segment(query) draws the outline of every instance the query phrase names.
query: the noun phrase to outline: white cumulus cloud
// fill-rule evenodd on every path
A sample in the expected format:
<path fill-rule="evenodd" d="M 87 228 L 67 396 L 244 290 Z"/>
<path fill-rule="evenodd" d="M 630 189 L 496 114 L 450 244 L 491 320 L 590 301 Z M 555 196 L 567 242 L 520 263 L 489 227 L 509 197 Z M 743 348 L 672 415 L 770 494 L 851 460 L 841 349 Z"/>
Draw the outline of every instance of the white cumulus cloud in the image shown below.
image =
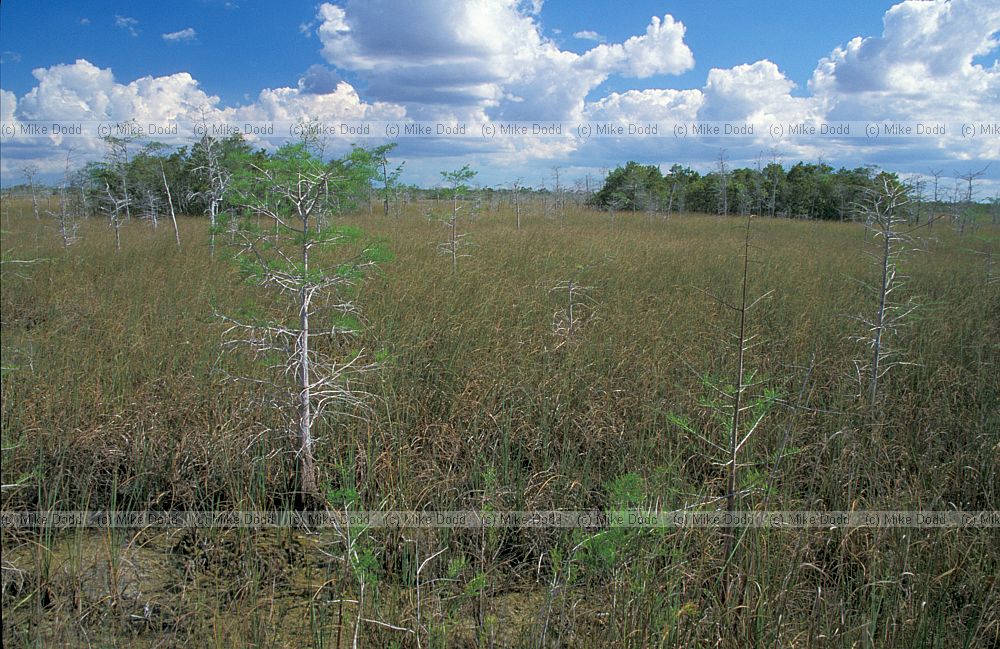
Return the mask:
<path fill-rule="evenodd" d="M 210 121 L 272 121 L 400 119 L 406 116 L 402 107 L 381 102 L 369 103 L 362 100 L 354 88 L 346 82 L 338 81 L 331 87 L 299 87 L 265 88 L 248 104 L 232 107 L 222 106 L 218 97 L 206 93 L 189 73 L 183 72 L 159 77 L 147 76 L 125 83 L 116 80 L 111 69 L 98 67 L 83 58 L 71 63 L 32 70 L 37 84 L 20 98 L 10 91 L 0 89 L 0 117 L 4 123 L 16 126 L 18 122 L 120 122 L 133 119 L 140 125 L 194 124 L 204 118 Z M 33 138 L 20 137 L 4 143 L 4 170 L 16 159 L 30 155 L 40 162 L 43 169 L 57 169 L 64 154 L 51 145 L 70 144 L 78 155 L 95 159 L 103 153 L 103 144 L 98 137 L 75 137 L 69 142 L 58 136 Z M 183 128 L 178 128 L 178 136 L 159 138 L 170 144 L 185 144 L 193 137 Z"/>
<path fill-rule="evenodd" d="M 820 116 L 814 100 L 808 98 L 791 96 L 795 85 L 772 61 L 761 60 L 751 64 L 744 64 L 725 69 L 712 68 L 709 73 L 704 87 L 705 103 L 700 115 L 703 119 L 720 120 L 740 120 L 764 122 L 779 121 L 801 122 L 813 121 Z"/>
<path fill-rule="evenodd" d="M 0 88 L 0 122 L 8 123 L 14 121 L 14 117 L 17 106 L 17 97 L 13 92 Z"/>
<path fill-rule="evenodd" d="M 468 4 L 449 0 L 375 1 L 348 0 L 344 6 L 325 3 L 318 8 L 318 33 L 326 60 L 336 67 L 358 73 L 366 82 L 367 92 L 377 99 L 408 104 L 411 113 L 429 118 L 445 114 L 462 116 L 468 119 L 487 117 L 507 119 L 568 119 L 580 116 L 587 94 L 614 73 L 636 77 L 683 72 L 693 67 L 693 55 L 683 40 L 685 27 L 670 16 L 653 17 L 644 33 L 617 44 L 601 44 L 582 54 L 566 51 L 543 35 L 534 10 L 515 0 L 482 0 Z"/>
<path fill-rule="evenodd" d="M 883 34 L 877 37 L 855 38 L 820 61 L 810 83 L 810 88 L 816 96 L 826 102 L 832 115 L 849 118 L 873 111 L 916 119 L 929 111 L 940 116 L 966 114 L 986 108 L 996 109 L 1000 100 L 1000 66 L 985 67 L 972 62 L 976 56 L 989 54 L 1000 45 L 997 34 L 1000 29 L 1000 4 L 978 0 L 959 0 L 928 2 L 908 0 L 889 9 L 883 19 Z"/>
<path fill-rule="evenodd" d="M 990 68 L 974 62 L 974 58 L 994 52 L 1000 44 L 997 34 L 1000 29 L 1000 3 L 977 0 L 959 0 L 923 2 L 908 0 L 890 8 L 884 16 L 882 35 L 874 37 L 856 37 L 820 61 L 808 86 L 830 119 L 856 120 L 965 121 L 994 119 L 1000 112 L 1000 67 L 995 60 Z M 995 158 L 1000 157 L 1000 145 L 994 140 L 976 144 L 979 155 Z"/>
<path fill-rule="evenodd" d="M 574 38 L 582 40 L 589 40 L 599 42 L 603 42 L 607 39 L 603 35 L 591 30 L 581 30 L 583 31 L 578 31 L 573 34 Z"/>

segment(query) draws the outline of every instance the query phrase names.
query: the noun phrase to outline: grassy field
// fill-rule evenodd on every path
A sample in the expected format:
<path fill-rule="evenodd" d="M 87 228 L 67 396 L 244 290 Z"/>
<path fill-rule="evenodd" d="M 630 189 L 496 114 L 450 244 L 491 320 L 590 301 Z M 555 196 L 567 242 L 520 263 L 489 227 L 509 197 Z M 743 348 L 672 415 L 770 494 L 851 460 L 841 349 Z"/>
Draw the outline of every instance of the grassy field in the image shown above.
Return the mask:
<path fill-rule="evenodd" d="M 501 529 L 335 530 L 164 529 L 3 532 L 4 646 L 67 646 L 584 647 L 996 647 L 1000 641 L 1000 540 L 996 529 L 750 529 L 740 532 L 731 560 L 720 528 L 608 529 L 590 531 L 546 528 Z M 727 490 L 725 460 L 714 445 L 727 446 L 729 432 L 711 406 L 735 379 L 737 315 L 719 302 L 739 300 L 745 220 L 691 215 L 666 218 L 573 211 L 555 221 L 528 214 L 520 231 L 507 210 L 460 220 L 470 243 L 456 273 L 436 246 L 448 236 L 428 202 L 399 217 L 344 216 L 396 255 L 360 283 L 355 298 L 366 326 L 344 351 L 380 361 L 355 387 L 372 394 L 366 409 L 326 419 L 319 432 L 317 459 L 329 507 L 377 510 L 514 510 L 721 507 Z M 99 218 L 83 224 L 80 242 L 65 251 L 51 223 L 37 224 L 26 204 L 5 200 L 0 224 L 5 263 L 2 271 L 2 510 L 154 509 L 159 510 L 277 509 L 296 506 L 294 457 L 283 419 L 257 388 L 228 380 L 227 373 L 254 374 L 251 361 L 221 354 L 222 325 L 212 312 L 232 313 L 268 299 L 209 248 L 205 219 L 181 218 L 182 248 L 177 250 L 169 224 L 127 223 L 116 254 L 113 233 Z M 860 224 L 754 219 L 747 289 L 752 297 L 772 292 L 749 313 L 745 374 L 755 377 L 747 398 L 765 417 L 740 454 L 738 510 L 1000 510 L 1000 285 L 988 282 L 984 251 L 997 229 L 986 226 L 959 236 L 943 222 L 925 230 L 900 267 L 909 278 L 897 297 L 919 305 L 889 341 L 898 355 L 873 408 L 855 364 L 867 355 L 855 316 L 874 314 L 878 297 L 862 285 L 877 278 Z M 571 335 L 553 324 L 568 295 L 552 288 L 571 280 L 586 287 Z"/>

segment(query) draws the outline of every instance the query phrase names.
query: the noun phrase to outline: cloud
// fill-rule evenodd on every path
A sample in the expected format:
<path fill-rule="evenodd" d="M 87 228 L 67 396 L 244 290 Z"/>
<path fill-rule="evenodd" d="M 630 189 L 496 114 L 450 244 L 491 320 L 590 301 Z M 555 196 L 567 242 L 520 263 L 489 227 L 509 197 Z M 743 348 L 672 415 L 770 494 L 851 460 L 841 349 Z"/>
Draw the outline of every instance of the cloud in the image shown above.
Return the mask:
<path fill-rule="evenodd" d="M 314 64 L 308 68 L 298 81 L 297 86 L 299 91 L 303 94 L 327 94 L 335 91 L 342 80 L 334 71 L 327 67 L 319 64 Z"/>
<path fill-rule="evenodd" d="M 1000 5 L 969 0 L 953 0 L 949 2 L 915 2 L 911 0 L 894 6 L 884 15 L 882 36 L 877 37 L 855 38 L 820 61 L 810 82 L 810 89 L 827 103 L 832 114 L 847 116 L 869 111 L 901 113 L 915 119 L 926 110 L 945 111 L 954 115 L 996 104 L 1000 97 L 1000 67 L 987 68 L 973 63 L 974 58 L 995 51 L 1000 44 L 996 34 L 1000 28 Z"/>
<path fill-rule="evenodd" d="M 1000 4 L 970 0 L 915 2 L 910 0 L 893 6 L 884 15 L 882 36 L 868 38 L 856 37 L 819 61 L 808 86 L 830 119 L 884 120 L 937 120 L 959 122 L 970 120 L 991 120 L 1000 110 L 1000 64 L 988 68 L 973 62 L 975 58 L 995 51 L 1000 45 L 997 34 L 1000 29 Z M 1000 157 L 1000 144 L 980 143 L 979 154 L 993 158 Z"/>
<path fill-rule="evenodd" d="M 4 64 L 17 63 L 21 61 L 21 57 L 20 53 L 12 51 L 3 51 L 0 55 L 0 64 Z"/>
<path fill-rule="evenodd" d="M 89 18 L 83 17 L 85 18 L 80 19 L 79 24 L 83 26 L 86 26 L 91 24 L 91 20 Z"/>
<path fill-rule="evenodd" d="M 115 26 L 126 31 L 133 37 L 138 37 L 138 31 L 136 28 L 139 23 L 139 21 L 133 18 L 119 15 L 115 15 L 114 20 Z"/>
<path fill-rule="evenodd" d="M 0 122 L 6 123 L 15 121 L 14 117 L 17 106 L 17 96 L 12 92 L 0 88 Z"/>
<path fill-rule="evenodd" d="M 38 84 L 20 99 L 18 111 L 23 120 L 113 120 L 134 117 L 138 119 L 168 119 L 197 106 L 215 104 L 218 100 L 204 93 L 189 73 L 179 73 L 162 77 L 144 77 L 127 84 L 117 83 L 110 69 L 102 69 L 82 58 L 71 64 L 61 64 L 31 71 Z"/>
<path fill-rule="evenodd" d="M 162 39 L 169 42 L 188 42 L 196 40 L 197 35 L 195 29 L 189 27 L 175 32 L 165 33 L 161 35 Z"/>
<path fill-rule="evenodd" d="M 292 122 L 311 120 L 327 121 L 348 120 L 392 120 L 405 118 L 405 109 L 399 106 L 382 102 L 368 103 L 362 100 L 355 89 L 346 81 L 339 81 L 333 91 L 320 94 L 305 92 L 297 88 L 284 87 L 262 90 L 254 102 L 233 110 L 234 117 L 239 120 L 268 120 Z"/>
<path fill-rule="evenodd" d="M 0 176 L 7 182 L 11 182 L 22 175 L 20 169 L 27 164 L 34 164 L 43 173 L 51 173 L 59 169 L 52 154 L 51 142 L 38 142 L 36 138 L 5 138 L 2 147 L 3 153 L 0 157 Z M 16 116 L 18 102 L 17 97 L 13 92 L 0 88 L 0 122 L 16 131 L 21 127 Z M 53 161 L 49 164 L 45 164 L 43 156 L 47 156 Z"/>
<path fill-rule="evenodd" d="M 658 74 L 678 74 L 691 69 L 694 65 L 693 53 L 683 42 L 686 27 L 669 15 L 665 15 L 662 20 L 654 15 L 644 35 L 630 37 L 621 46 L 615 45 L 598 47 L 607 47 L 621 59 L 622 71 L 627 75 L 642 78 Z M 624 54 L 617 54 L 619 46 Z"/>
<path fill-rule="evenodd" d="M 545 0 L 523 0 L 517 4 L 521 9 L 529 15 L 535 16 L 540 14 Z"/>
<path fill-rule="evenodd" d="M 591 30 L 584 30 L 573 33 L 573 37 L 582 40 L 589 40 L 602 43 L 607 39 L 603 35 Z"/>
<path fill-rule="evenodd" d="M 751 64 L 745 64 L 726 69 L 713 68 L 709 72 L 704 89 L 705 103 L 700 113 L 701 119 L 718 120 L 741 120 L 763 122 L 783 121 L 794 122 L 814 121 L 820 116 L 815 101 L 809 98 L 793 97 L 791 93 L 795 86 L 772 61 L 761 60 Z"/>
<path fill-rule="evenodd" d="M 403 107 L 379 102 L 365 103 L 350 84 L 339 80 L 331 87 L 334 77 L 312 68 L 304 75 L 299 87 L 265 88 L 253 100 L 241 106 L 224 107 L 218 97 L 206 93 L 191 75 L 185 72 L 156 77 L 147 76 L 125 83 L 116 80 L 111 69 L 101 68 L 84 59 L 70 63 L 32 70 L 37 84 L 20 98 L 10 91 L 0 89 L 0 118 L 17 129 L 17 122 L 119 122 L 133 119 L 139 124 L 198 123 L 203 117 L 211 122 L 273 121 L 396 119 L 405 118 Z M 18 137 L 4 142 L 4 154 L 0 169 L 7 170 L 15 161 L 26 157 L 37 161 L 44 171 L 58 171 L 63 163 L 65 151 L 60 152 L 59 145 L 72 146 L 81 159 L 100 159 L 105 147 L 98 137 L 76 137 L 64 142 L 60 136 Z M 181 126 L 177 136 L 158 137 L 169 145 L 189 144 L 192 136 Z M 327 87 L 319 87 L 321 78 Z"/>
<path fill-rule="evenodd" d="M 127 83 L 118 83 L 110 69 L 98 67 L 83 58 L 72 64 L 63 64 L 32 70 L 38 84 L 16 102 L 17 117 L 26 121 L 62 120 L 67 121 L 119 121 L 133 118 L 140 122 L 199 121 L 204 110 L 208 119 L 229 120 L 257 119 L 290 120 L 311 116 L 317 119 L 398 119 L 406 114 L 401 107 L 380 103 L 369 104 L 363 101 L 351 85 L 337 78 L 321 66 L 314 66 L 307 71 L 297 88 L 268 88 L 261 90 L 255 101 L 242 106 L 222 108 L 218 97 L 207 94 L 192 76 L 185 72 L 159 77 L 146 76 Z"/>
<path fill-rule="evenodd" d="M 656 121 L 678 121 L 695 120 L 705 101 L 705 95 L 701 90 L 648 89 L 644 90 L 632 90 L 622 93 L 614 93 L 586 105 L 585 115 L 588 120 L 599 121 L 629 122 Z"/>
<path fill-rule="evenodd" d="M 565 119 L 580 116 L 586 95 L 613 74 L 641 77 L 684 72 L 693 66 L 693 54 L 683 41 L 684 26 L 669 16 L 653 17 L 645 33 L 618 44 L 602 44 L 582 54 L 566 51 L 544 35 L 536 18 L 538 7 L 511 0 L 484 0 L 474 3 L 458 3 L 447 0 L 421 0 L 406 2 L 348 0 L 344 6 L 323 3 L 317 13 L 323 57 L 335 67 L 357 73 L 365 82 L 368 94 L 383 101 L 405 102 L 413 114 L 428 118 L 454 114 L 469 119 L 490 117 L 498 119 Z"/>

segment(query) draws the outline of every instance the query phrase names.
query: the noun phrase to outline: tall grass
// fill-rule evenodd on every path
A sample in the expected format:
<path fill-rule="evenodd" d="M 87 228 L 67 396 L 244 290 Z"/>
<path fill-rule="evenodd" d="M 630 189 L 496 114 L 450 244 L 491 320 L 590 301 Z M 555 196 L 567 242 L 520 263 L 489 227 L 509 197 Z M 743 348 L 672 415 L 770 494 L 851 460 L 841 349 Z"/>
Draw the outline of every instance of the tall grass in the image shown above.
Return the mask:
<path fill-rule="evenodd" d="M 350 646 L 361 580 L 366 584 L 364 617 L 411 629 L 413 634 L 361 621 L 360 642 L 369 646 L 556 646 L 688 646 L 987 647 L 998 639 L 997 540 L 991 529 L 748 530 L 741 539 L 739 563 L 730 569 L 732 600 L 717 597 L 725 544 L 716 529 L 608 530 L 594 538 L 568 529 L 360 531 L 347 557 L 343 541 L 327 535 L 211 530 L 116 539 L 87 554 L 88 539 L 4 533 L 4 618 L 4 642 L 72 642 L 86 634 L 152 645 L 164 633 L 180 644 Z M 480 214 L 464 225 L 475 245 L 458 274 L 437 251 L 441 225 L 421 215 L 440 206 L 414 205 L 403 218 L 359 215 L 344 218 L 390 246 L 396 259 L 364 282 L 356 299 L 368 325 L 357 344 L 383 360 L 364 388 L 376 395 L 364 420 L 335 416 L 317 432 L 319 479 L 338 506 L 378 509 L 575 509 L 654 505 L 667 510 L 726 495 L 726 472 L 703 442 L 675 424 L 679 416 L 706 438 L 721 442 L 726 433 L 702 402 L 705 378 L 733 377 L 732 314 L 694 287 L 732 298 L 739 294 L 744 230 L 738 221 L 688 215 L 664 221 L 577 211 L 559 223 L 505 212 Z M 54 228 L 34 222 L 29 207 L 4 201 L 2 249 L 41 262 L 5 268 L 1 292 L 3 330 L 2 469 L 4 510 L 275 508 L 294 505 L 295 465 L 289 438 L 265 431 L 283 426 L 260 393 L 225 380 L 219 369 L 220 324 L 210 316 L 261 299 L 219 256 L 212 260 L 202 219 L 179 219 L 181 241 L 135 220 L 122 227 L 122 251 L 115 253 L 114 232 L 96 218 L 82 225 L 80 242 L 64 251 Z M 998 509 L 1000 291 L 983 280 L 982 264 L 955 233 L 939 228 L 924 253 L 906 259 L 907 288 L 923 305 L 894 340 L 899 355 L 917 365 L 898 368 L 879 388 L 885 398 L 877 415 L 864 408 L 853 360 L 860 356 L 850 315 L 875 307 L 856 281 L 874 272 L 863 253 L 863 229 L 851 224 L 764 220 L 755 222 L 749 293 L 775 292 L 752 313 L 759 337 L 746 362 L 792 405 L 774 410 L 744 451 L 744 507 L 760 506 L 779 450 L 785 453 L 766 501 L 771 509 Z M 552 313 L 564 305 L 551 287 L 569 277 L 588 287 L 594 316 L 568 340 L 553 331 Z M 131 579 L 95 566 L 142 566 Z M 111 622 L 111 606 L 129 613 Z"/>

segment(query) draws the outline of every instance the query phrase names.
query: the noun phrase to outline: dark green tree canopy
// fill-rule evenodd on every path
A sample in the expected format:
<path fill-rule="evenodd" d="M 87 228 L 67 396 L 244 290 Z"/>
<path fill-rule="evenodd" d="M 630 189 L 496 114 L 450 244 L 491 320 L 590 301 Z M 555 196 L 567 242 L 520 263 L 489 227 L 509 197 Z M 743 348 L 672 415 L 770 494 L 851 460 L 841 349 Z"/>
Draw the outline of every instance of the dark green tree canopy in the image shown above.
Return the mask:
<path fill-rule="evenodd" d="M 872 167 L 845 168 L 835 169 L 827 164 L 799 162 L 787 169 L 773 162 L 761 168 L 739 168 L 727 170 L 725 178 L 726 203 L 730 214 L 754 213 L 762 215 L 827 219 L 850 219 L 861 196 L 886 172 L 879 173 Z M 653 210 L 662 211 L 680 209 L 696 212 L 716 213 L 722 200 L 722 177 L 717 170 L 704 175 L 678 164 L 672 165 L 666 175 L 658 167 L 630 161 L 610 172 L 601 188 L 591 199 L 591 205 L 617 210 Z M 891 174 L 896 183 L 900 182 L 895 174 Z"/>

